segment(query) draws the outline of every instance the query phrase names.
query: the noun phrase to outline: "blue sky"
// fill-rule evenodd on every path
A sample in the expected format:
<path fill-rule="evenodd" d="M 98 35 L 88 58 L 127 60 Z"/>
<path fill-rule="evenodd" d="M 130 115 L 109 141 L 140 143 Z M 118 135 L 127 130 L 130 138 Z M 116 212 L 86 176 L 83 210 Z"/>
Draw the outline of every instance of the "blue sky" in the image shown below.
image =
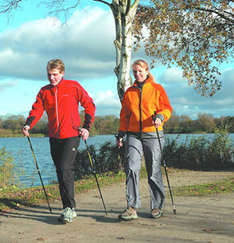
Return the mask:
<path fill-rule="evenodd" d="M 66 66 L 65 78 L 79 81 L 92 97 L 96 104 L 97 110 L 96 115 L 119 115 L 120 108 L 120 104 L 117 93 L 117 81 L 113 70 L 115 66 L 115 49 L 113 44 L 114 38 L 114 22 L 112 14 L 108 8 L 103 4 L 95 2 L 91 0 L 82 0 L 79 8 L 72 12 L 64 25 L 62 17 L 52 15 L 48 15 L 48 9 L 41 5 L 38 6 L 37 1 L 25 1 L 24 5 L 10 16 L 0 16 L 0 116 L 11 115 L 22 115 L 27 116 L 36 95 L 41 87 L 47 84 L 46 67 L 47 61 L 53 58 L 62 58 Z M 221 78 L 223 86 L 221 90 L 213 97 L 201 97 L 192 87 L 188 86 L 187 82 L 182 76 L 181 70 L 174 68 L 167 69 L 166 67 L 160 66 L 155 68 L 151 71 L 155 77 L 156 81 L 163 85 L 169 97 L 171 103 L 177 115 L 187 115 L 195 119 L 199 113 L 205 113 L 210 114 L 216 117 L 225 116 L 234 116 L 234 98 L 233 94 L 234 86 L 234 69 L 233 60 L 227 64 L 222 64 L 221 69 L 222 74 Z M 140 57 L 144 57 L 141 51 L 133 55 L 133 59 Z"/>

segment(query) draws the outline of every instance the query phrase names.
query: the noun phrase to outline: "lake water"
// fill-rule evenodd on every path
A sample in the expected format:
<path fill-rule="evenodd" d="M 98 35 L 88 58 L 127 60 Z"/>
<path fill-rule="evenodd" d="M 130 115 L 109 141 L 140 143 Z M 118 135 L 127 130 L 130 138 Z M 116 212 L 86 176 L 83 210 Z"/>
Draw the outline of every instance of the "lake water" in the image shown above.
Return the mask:
<path fill-rule="evenodd" d="M 27 187 L 41 185 L 38 173 L 35 169 L 33 158 L 27 138 L 23 137 L 18 137 L 14 138 L 0 138 L 0 148 L 5 147 L 7 152 L 10 152 L 13 157 L 17 168 L 19 169 L 23 168 L 24 174 L 19 179 L 23 186 Z M 55 169 L 50 155 L 49 142 L 49 138 L 45 137 L 41 138 L 31 138 L 32 145 L 36 156 L 40 171 L 45 185 L 57 180 L 56 175 Z M 88 145 L 94 145 L 96 149 L 97 149 L 106 142 L 110 142 L 115 144 L 115 137 L 112 135 L 100 135 L 91 137 L 87 141 Z M 178 139 L 182 142 L 188 139 L 201 136 L 205 136 L 211 139 L 215 135 L 213 134 L 202 135 L 196 134 L 181 134 Z M 173 134 L 166 134 L 167 139 L 171 139 L 175 138 L 179 135 Z M 85 145 L 82 140 L 78 150 L 85 150 Z M 230 134 L 229 136 L 234 145 L 234 134 Z"/>

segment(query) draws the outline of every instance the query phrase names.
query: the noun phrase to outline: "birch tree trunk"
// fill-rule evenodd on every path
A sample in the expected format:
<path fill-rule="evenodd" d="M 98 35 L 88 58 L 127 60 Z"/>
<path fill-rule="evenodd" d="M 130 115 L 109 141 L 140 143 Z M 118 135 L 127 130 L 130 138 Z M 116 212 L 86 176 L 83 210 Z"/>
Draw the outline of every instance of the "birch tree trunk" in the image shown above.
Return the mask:
<path fill-rule="evenodd" d="M 116 51 L 116 66 L 114 70 L 118 80 L 117 84 L 117 88 L 120 101 L 122 100 L 125 91 L 131 84 L 131 78 L 130 74 L 131 64 L 132 44 L 133 22 L 135 17 L 138 4 L 140 0 L 112 0 L 111 4 L 105 1 L 101 0 L 94 0 L 108 5 L 111 9 L 114 17 L 115 22 L 116 38 L 114 42 L 115 47 Z"/>

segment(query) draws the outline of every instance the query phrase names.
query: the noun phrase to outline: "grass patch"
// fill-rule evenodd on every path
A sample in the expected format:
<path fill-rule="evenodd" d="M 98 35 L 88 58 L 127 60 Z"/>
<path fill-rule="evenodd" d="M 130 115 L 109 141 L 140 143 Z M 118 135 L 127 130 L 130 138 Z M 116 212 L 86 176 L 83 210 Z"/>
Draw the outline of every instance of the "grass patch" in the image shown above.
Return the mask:
<path fill-rule="evenodd" d="M 46 203 L 44 192 L 41 186 L 31 188 L 23 189 L 16 186 L 10 186 L 6 187 L 0 188 L 0 211 L 6 209 L 13 208 L 17 208 L 25 206 L 37 207 L 36 206 L 42 203 Z M 214 183 L 206 184 L 185 186 L 173 187 L 173 196 L 207 196 L 220 193 L 234 192 L 234 177 L 232 177 L 227 179 L 221 180 Z M 101 187 L 123 182 L 125 182 L 125 175 L 122 171 L 116 174 L 112 173 L 107 173 L 103 175 L 97 175 L 98 181 Z M 76 193 L 86 192 L 92 189 L 97 189 L 96 181 L 94 176 L 88 176 L 81 180 L 75 182 L 75 189 Z M 45 186 L 49 198 L 50 204 L 55 200 L 60 200 L 59 190 L 57 184 Z M 176 169 L 168 168 L 168 173 L 172 174 L 181 170 Z M 141 179 L 146 177 L 145 167 L 142 168 Z"/>
<path fill-rule="evenodd" d="M 23 137 L 22 132 L 18 132 L 21 130 L 19 129 L 15 130 L 9 129 L 1 129 L 0 127 L 0 137 L 4 138 L 15 137 L 22 137 L 22 135 Z M 41 133 L 32 133 L 31 136 L 34 137 L 45 137 L 45 134 Z"/>
<path fill-rule="evenodd" d="M 43 191 L 42 187 L 36 187 L 24 189 L 14 186 L 7 186 L 9 187 L 1 188 L 0 191 L 0 210 L 6 209 L 9 208 L 16 208 L 24 206 L 32 206 L 32 207 L 45 201 L 44 191 Z M 57 185 L 51 185 L 45 187 L 48 195 L 51 201 L 59 197 L 59 193 L 58 190 Z"/>
<path fill-rule="evenodd" d="M 214 194 L 223 193 L 229 193 L 234 192 L 234 177 L 232 177 L 227 179 L 226 179 L 212 183 L 197 185 L 193 185 L 177 187 L 174 188 L 173 193 L 177 196 L 206 196 Z"/>
<path fill-rule="evenodd" d="M 0 189 L 0 211 L 6 209 L 13 208 L 17 208 L 25 206 L 35 207 L 41 203 L 46 203 L 44 192 L 41 186 L 23 189 L 14 185 L 12 186 L 7 186 Z M 125 181 L 125 174 L 122 172 L 117 173 L 119 174 L 107 173 L 101 176 L 97 174 L 98 181 L 101 187 L 104 186 Z M 75 182 L 75 192 L 77 193 L 86 192 L 92 189 L 97 189 L 96 181 L 94 176 L 88 176 L 81 180 Z M 45 186 L 46 191 L 51 204 L 55 200 L 60 200 L 60 196 L 58 187 L 57 183 L 52 185 Z"/>

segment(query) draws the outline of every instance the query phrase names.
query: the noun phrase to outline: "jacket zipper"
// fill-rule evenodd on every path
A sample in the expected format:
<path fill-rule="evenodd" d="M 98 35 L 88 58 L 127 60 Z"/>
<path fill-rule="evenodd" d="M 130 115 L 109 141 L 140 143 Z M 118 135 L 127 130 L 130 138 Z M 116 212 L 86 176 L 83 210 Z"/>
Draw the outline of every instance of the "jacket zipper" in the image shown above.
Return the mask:
<path fill-rule="evenodd" d="M 57 137 L 59 137 L 59 126 L 60 128 L 59 119 L 58 104 L 58 97 L 57 92 L 58 90 L 56 85 L 55 97 L 56 111 L 56 117 L 58 129 L 57 132 Z"/>
<path fill-rule="evenodd" d="M 140 93 L 139 102 L 139 121 L 140 123 L 139 122 L 140 133 L 142 136 L 142 112 L 141 108 L 142 98 L 142 88 L 144 87 L 140 88 L 139 89 Z"/>

